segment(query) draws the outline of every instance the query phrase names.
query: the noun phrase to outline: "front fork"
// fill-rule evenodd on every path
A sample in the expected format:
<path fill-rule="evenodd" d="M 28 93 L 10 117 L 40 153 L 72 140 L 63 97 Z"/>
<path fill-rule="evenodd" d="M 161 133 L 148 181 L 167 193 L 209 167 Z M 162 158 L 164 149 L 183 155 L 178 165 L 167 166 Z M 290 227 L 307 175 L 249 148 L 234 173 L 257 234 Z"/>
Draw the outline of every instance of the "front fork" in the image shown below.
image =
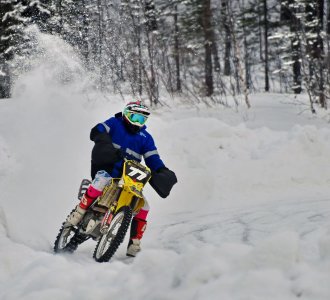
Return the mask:
<path fill-rule="evenodd" d="M 110 227 L 111 222 L 113 218 L 116 207 L 118 203 L 117 201 L 114 201 L 111 205 L 110 207 L 105 214 L 101 222 L 100 230 L 101 234 L 106 234 L 108 231 Z"/>
<path fill-rule="evenodd" d="M 101 234 L 106 234 L 108 231 L 115 212 L 117 207 L 119 198 L 120 198 L 121 192 L 123 188 L 123 183 L 121 180 L 118 185 L 119 190 L 117 194 L 116 193 L 116 197 L 105 214 L 101 222 L 100 229 Z"/>

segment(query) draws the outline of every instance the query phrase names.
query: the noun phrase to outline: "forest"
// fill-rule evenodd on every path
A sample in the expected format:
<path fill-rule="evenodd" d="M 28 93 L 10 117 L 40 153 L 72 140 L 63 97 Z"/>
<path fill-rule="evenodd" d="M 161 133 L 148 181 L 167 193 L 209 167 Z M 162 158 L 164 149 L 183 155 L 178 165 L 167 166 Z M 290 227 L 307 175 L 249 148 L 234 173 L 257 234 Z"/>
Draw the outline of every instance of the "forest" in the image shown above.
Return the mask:
<path fill-rule="evenodd" d="M 310 110 L 315 113 L 315 106 L 327 109 L 330 92 L 329 78 L 330 60 L 328 55 L 330 44 L 330 6 L 328 1 L 320 0 L 112 0 L 0 0 L 0 98 L 10 98 L 12 86 L 16 76 L 23 71 L 20 62 L 27 60 L 35 48 L 35 40 L 28 29 L 35 25 L 42 33 L 59 36 L 77 51 L 87 71 L 93 74 L 93 83 L 95 88 L 105 92 L 128 94 L 147 98 L 151 105 L 162 104 L 162 94 L 165 93 L 173 97 L 180 97 L 191 103 L 225 104 L 228 96 L 233 97 L 238 106 L 242 98 L 244 105 L 250 106 L 249 95 L 258 92 L 289 93 L 296 94 L 304 93 L 308 95 Z M 63 75 L 63 82 L 70 79 Z"/>

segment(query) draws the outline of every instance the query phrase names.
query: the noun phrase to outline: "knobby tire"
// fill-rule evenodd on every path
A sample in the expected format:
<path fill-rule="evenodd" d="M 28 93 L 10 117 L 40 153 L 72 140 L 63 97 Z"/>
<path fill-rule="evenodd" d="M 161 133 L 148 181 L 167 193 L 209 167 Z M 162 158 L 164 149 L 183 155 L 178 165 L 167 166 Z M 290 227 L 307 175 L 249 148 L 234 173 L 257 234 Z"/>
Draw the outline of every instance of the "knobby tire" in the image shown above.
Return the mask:
<path fill-rule="evenodd" d="M 72 253 L 77 249 L 79 245 L 88 239 L 89 238 L 77 231 L 79 230 L 72 227 L 66 227 L 63 225 L 67 222 L 63 222 L 62 226 L 56 238 L 53 249 L 55 253 Z M 75 232 L 71 239 L 66 243 L 64 247 L 61 247 L 60 243 L 64 233 L 66 229 L 70 229 L 70 231 L 74 231 Z M 75 209 L 74 209 L 70 212 L 72 213 Z"/>
<path fill-rule="evenodd" d="M 131 222 L 132 216 L 132 210 L 129 206 L 125 206 L 118 211 L 114 217 L 115 220 L 116 215 L 121 214 L 123 214 L 123 218 L 121 222 L 121 224 L 117 232 L 117 233 L 112 239 L 108 247 L 108 248 L 101 257 L 97 257 L 98 248 L 101 247 L 103 242 L 105 243 L 101 236 L 99 240 L 96 247 L 94 252 L 93 257 L 97 262 L 107 262 L 110 260 L 117 250 L 119 246 L 123 241 Z M 115 226 L 111 224 L 110 226 Z M 110 234 L 111 230 L 108 234 L 106 235 Z"/>

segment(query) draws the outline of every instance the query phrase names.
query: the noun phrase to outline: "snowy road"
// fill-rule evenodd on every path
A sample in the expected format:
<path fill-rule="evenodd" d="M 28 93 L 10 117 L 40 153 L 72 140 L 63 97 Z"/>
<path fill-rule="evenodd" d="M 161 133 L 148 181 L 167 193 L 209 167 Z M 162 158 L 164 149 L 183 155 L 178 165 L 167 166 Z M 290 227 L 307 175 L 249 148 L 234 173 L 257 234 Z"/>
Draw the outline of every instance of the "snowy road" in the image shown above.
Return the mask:
<path fill-rule="evenodd" d="M 292 230 L 297 232 L 300 238 L 308 240 L 309 236 L 319 230 L 330 218 L 330 199 L 317 201 L 305 201 L 288 203 L 280 205 L 274 204 L 268 205 L 254 206 L 248 209 L 232 211 L 228 210 L 217 212 L 210 214 L 186 213 L 180 213 L 173 215 L 173 218 L 181 220 L 178 223 L 166 224 L 162 230 L 162 235 L 167 234 L 176 233 L 177 237 L 170 244 L 190 234 L 195 240 L 206 243 L 210 243 L 220 247 L 223 242 L 241 242 L 250 245 L 255 245 L 257 242 L 266 238 L 278 231 L 288 231 Z M 214 232 L 218 233 L 214 237 Z M 199 220 L 197 223 L 196 218 Z"/>
<path fill-rule="evenodd" d="M 234 210 L 230 209 L 211 213 L 187 212 L 175 213 L 161 217 L 154 223 L 144 241 L 144 251 L 135 259 L 125 257 L 124 245 L 109 264 L 96 264 L 91 257 L 95 244 L 90 241 L 73 255 L 53 255 L 50 248 L 38 252 L 27 244 L 15 243 L 7 237 L 5 228 L 0 228 L 1 278 L 1 288 L 0 299 L 96 299 L 116 298 L 126 299 L 219 299 L 219 293 L 230 299 L 299 299 L 325 299 L 330 292 L 328 287 L 329 265 L 322 265 L 321 255 L 330 256 L 319 243 L 324 233 L 321 228 L 330 218 L 330 200 L 293 202 L 282 205 L 261 205 L 242 210 Z"/>

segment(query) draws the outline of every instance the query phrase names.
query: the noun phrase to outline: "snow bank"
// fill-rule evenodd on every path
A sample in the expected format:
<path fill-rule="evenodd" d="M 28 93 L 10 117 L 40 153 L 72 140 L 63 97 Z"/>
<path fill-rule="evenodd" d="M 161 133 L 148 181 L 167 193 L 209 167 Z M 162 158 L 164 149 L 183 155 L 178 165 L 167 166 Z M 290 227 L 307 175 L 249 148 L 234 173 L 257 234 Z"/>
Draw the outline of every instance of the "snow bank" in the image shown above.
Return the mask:
<path fill-rule="evenodd" d="M 178 209 L 209 209 L 214 206 L 219 207 L 247 206 L 272 201 L 288 201 L 299 198 L 312 199 L 317 195 L 320 199 L 328 197 L 330 177 L 330 166 L 327 162 L 330 148 L 330 130 L 326 128 L 318 128 L 313 125 L 298 124 L 288 128 L 287 131 L 276 131 L 265 127 L 252 129 L 243 123 L 231 126 L 215 118 L 194 117 L 181 120 L 173 120 L 170 124 L 160 120 L 153 128 L 161 153 L 165 153 L 165 163 L 177 171 L 180 184 L 179 188 L 175 189 L 170 201 Z M 163 114 L 164 120 L 172 117 L 168 114 Z M 181 114 L 175 110 L 174 115 Z M 278 115 L 279 123 L 282 115 Z M 193 109 L 190 115 L 194 115 Z"/>

